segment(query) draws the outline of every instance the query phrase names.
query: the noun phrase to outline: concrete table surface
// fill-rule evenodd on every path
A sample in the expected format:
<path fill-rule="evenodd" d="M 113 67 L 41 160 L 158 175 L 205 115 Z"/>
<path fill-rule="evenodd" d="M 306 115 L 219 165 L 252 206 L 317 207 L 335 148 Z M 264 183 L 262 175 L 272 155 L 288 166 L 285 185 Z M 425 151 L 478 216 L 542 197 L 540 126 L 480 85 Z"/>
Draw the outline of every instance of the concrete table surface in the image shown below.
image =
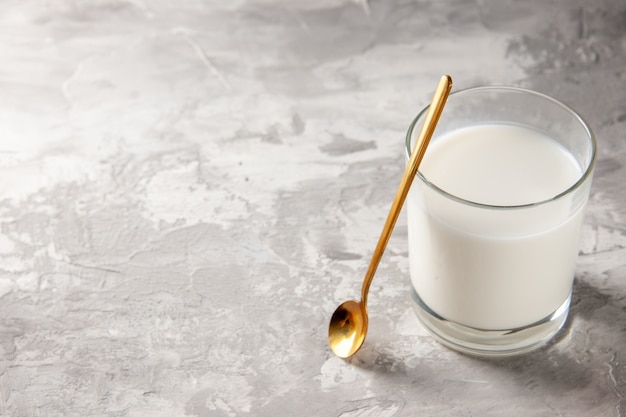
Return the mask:
<path fill-rule="evenodd" d="M 6 0 L 0 6 L 0 416 L 80 416 L 626 416 L 626 89 L 626 3 L 622 0 L 575 1 L 361 0 L 284 1 Z M 343 300 L 355 297 L 403 170 L 403 138 L 411 119 L 430 99 L 440 74 L 453 75 L 456 89 L 489 84 L 518 85 L 550 94 L 573 107 L 590 123 L 598 139 L 599 157 L 580 245 L 571 316 L 553 343 L 538 351 L 510 359 L 487 360 L 461 355 L 442 347 L 421 328 L 411 310 L 405 215 L 398 222 L 372 287 L 370 332 L 363 349 L 348 362 L 335 358 L 326 345 L 327 324 L 333 309 Z"/>

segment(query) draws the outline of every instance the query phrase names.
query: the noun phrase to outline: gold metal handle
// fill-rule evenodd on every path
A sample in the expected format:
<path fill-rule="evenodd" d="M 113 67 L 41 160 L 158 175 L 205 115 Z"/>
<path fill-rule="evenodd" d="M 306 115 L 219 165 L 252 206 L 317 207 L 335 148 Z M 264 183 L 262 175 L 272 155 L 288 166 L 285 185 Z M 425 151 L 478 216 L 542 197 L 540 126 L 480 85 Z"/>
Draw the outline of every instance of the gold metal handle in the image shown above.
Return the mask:
<path fill-rule="evenodd" d="M 426 151 L 427 146 L 433 134 L 449 94 L 452 87 L 452 79 L 448 74 L 441 77 L 433 97 L 432 103 L 429 107 L 424 123 L 419 133 L 418 137 L 392 205 L 371 260 L 362 285 L 361 294 L 361 299 L 364 307 L 366 308 L 369 289 L 374 276 L 394 227 L 411 185 Z"/>

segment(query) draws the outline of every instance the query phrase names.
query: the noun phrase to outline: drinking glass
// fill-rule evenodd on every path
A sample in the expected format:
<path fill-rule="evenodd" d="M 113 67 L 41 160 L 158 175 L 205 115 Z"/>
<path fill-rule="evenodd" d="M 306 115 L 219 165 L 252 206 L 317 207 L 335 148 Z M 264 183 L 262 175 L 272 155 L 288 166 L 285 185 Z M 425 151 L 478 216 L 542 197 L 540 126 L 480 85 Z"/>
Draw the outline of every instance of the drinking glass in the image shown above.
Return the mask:
<path fill-rule="evenodd" d="M 564 104 L 541 93 L 515 87 L 479 87 L 451 93 L 407 199 L 409 261 L 414 305 L 419 321 L 434 337 L 445 345 L 462 352 L 486 356 L 519 354 L 540 347 L 552 338 L 564 324 L 568 315 L 584 207 L 589 197 L 596 152 L 596 142 L 591 129 L 577 113 Z M 528 131 L 550 140 L 571 159 L 579 172 L 571 183 L 546 198 L 535 199 L 531 189 L 517 188 L 513 181 L 508 193 L 518 198 L 513 204 L 497 204 L 498 195 L 490 196 L 488 187 L 484 198 L 468 198 L 431 179 L 423 170 L 429 161 L 429 152 L 451 135 L 469 127 L 478 136 L 483 126 L 497 126 Z M 407 160 L 426 113 L 424 108 L 411 123 L 406 136 L 406 152 Z M 534 157 L 524 168 L 540 169 L 540 164 L 552 164 L 542 148 L 528 149 Z M 496 166 L 488 175 L 505 182 L 512 168 L 501 171 Z M 541 167 L 550 175 L 560 175 L 561 166 L 557 163 Z M 470 149 L 462 156 L 469 165 L 476 156 Z M 441 167 L 454 174 L 456 166 Z M 482 188 L 484 184 L 471 184 L 466 188 Z M 486 169 L 477 162 L 473 169 Z"/>

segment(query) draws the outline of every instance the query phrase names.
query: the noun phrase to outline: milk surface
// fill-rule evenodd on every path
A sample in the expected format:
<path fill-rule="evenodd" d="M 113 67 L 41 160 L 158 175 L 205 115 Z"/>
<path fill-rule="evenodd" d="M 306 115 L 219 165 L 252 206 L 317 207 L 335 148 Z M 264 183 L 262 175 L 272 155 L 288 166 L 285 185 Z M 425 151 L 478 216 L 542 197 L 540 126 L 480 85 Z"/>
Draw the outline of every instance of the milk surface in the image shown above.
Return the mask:
<path fill-rule="evenodd" d="M 488 330 L 512 329 L 529 325 L 548 316 L 566 300 L 571 291 L 583 207 L 576 207 L 569 196 L 529 207 L 507 208 L 487 207 L 459 201 L 432 189 L 416 178 L 408 199 L 408 221 L 411 279 L 417 294 L 428 307 L 444 318 L 467 326 Z M 581 168 L 570 154 L 555 141 L 533 130 L 513 125 L 494 124 L 473 126 L 452 132 L 430 143 L 419 172 L 435 186 L 463 200 L 493 206 L 518 206 L 549 200 L 571 187 L 581 177 Z"/>

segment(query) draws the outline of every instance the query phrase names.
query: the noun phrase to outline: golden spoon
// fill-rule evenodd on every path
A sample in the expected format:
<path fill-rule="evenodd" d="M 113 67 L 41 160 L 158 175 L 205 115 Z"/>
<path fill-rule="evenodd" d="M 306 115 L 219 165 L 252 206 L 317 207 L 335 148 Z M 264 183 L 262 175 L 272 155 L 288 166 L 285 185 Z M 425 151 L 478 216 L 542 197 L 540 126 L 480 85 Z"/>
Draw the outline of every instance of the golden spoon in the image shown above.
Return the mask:
<path fill-rule="evenodd" d="M 335 310 L 330 321 L 328 338 L 331 349 L 338 357 L 347 358 L 356 353 L 362 345 L 366 336 L 368 327 L 367 300 L 370 285 L 407 195 L 412 182 L 425 153 L 428 144 L 432 136 L 452 86 L 452 78 L 447 75 L 441 77 L 416 143 L 411 155 L 402 179 L 363 281 L 361 292 L 361 302 L 350 300 L 343 303 Z"/>

